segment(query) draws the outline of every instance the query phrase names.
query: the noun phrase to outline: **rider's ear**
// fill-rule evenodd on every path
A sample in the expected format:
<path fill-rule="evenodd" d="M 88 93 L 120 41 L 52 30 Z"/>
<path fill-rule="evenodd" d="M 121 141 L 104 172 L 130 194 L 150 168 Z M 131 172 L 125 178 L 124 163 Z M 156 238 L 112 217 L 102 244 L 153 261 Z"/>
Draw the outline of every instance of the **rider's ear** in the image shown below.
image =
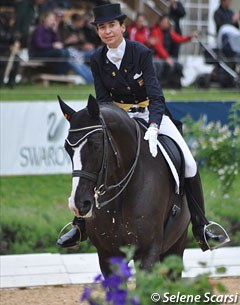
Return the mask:
<path fill-rule="evenodd" d="M 75 112 L 73 109 L 63 102 L 63 101 L 59 95 L 58 98 L 60 106 L 65 118 L 69 121 L 71 120 L 72 116 Z"/>
<path fill-rule="evenodd" d="M 95 118 L 99 118 L 100 110 L 99 111 L 99 106 L 95 98 L 90 94 L 88 99 L 88 103 L 87 107 L 89 115 Z"/>

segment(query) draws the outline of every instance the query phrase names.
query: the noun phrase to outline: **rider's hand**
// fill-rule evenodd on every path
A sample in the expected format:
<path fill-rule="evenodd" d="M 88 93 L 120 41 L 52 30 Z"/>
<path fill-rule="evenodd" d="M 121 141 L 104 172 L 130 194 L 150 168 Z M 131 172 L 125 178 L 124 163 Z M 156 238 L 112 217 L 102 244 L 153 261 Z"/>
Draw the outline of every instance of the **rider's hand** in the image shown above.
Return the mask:
<path fill-rule="evenodd" d="M 149 141 L 149 146 L 150 152 L 154 158 L 155 157 L 156 157 L 158 152 L 157 147 L 158 128 L 157 124 L 153 123 L 149 125 L 149 127 L 145 134 L 144 139 Z"/>
<path fill-rule="evenodd" d="M 198 36 L 198 32 L 196 31 L 194 31 L 190 34 L 191 38 L 197 38 Z"/>
<path fill-rule="evenodd" d="M 174 65 L 174 60 L 170 57 L 169 56 L 166 60 L 166 61 L 172 68 Z"/>

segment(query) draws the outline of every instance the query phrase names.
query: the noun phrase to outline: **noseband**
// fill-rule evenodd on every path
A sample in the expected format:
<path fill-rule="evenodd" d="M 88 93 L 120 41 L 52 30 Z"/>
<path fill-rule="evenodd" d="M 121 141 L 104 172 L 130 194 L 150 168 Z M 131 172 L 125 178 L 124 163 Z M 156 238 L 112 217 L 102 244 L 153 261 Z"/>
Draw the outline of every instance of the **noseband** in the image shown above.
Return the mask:
<path fill-rule="evenodd" d="M 86 171 L 82 170 L 73 170 L 72 175 L 74 177 L 81 177 L 89 180 L 97 184 L 94 188 L 94 195 L 96 207 L 99 209 L 115 199 L 124 191 L 128 184 L 134 172 L 139 158 L 141 145 L 141 135 L 140 128 L 137 122 L 133 120 L 136 127 L 137 147 L 135 159 L 131 167 L 125 176 L 118 183 L 111 185 L 107 186 L 108 165 L 109 155 L 109 143 L 117 162 L 118 167 L 120 167 L 120 162 L 118 150 L 117 150 L 113 139 L 108 130 L 103 117 L 100 113 L 101 125 L 90 126 L 82 128 L 76 129 L 69 129 L 69 133 L 90 130 L 88 133 L 74 143 L 75 144 L 70 143 L 68 139 L 65 139 L 70 146 L 74 147 L 86 139 L 92 134 L 99 131 L 103 132 L 103 157 L 101 167 L 99 173 L 90 173 Z M 99 197 L 114 189 L 119 189 L 117 193 L 112 197 L 110 199 L 103 202 L 99 202 Z"/>

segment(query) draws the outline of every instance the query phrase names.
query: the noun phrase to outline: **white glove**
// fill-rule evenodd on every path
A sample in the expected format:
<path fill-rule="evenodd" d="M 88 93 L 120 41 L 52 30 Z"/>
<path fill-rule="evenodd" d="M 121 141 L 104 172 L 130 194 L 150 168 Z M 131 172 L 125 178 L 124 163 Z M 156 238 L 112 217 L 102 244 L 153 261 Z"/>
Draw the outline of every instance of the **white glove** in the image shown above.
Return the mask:
<path fill-rule="evenodd" d="M 150 125 L 145 134 L 144 139 L 149 141 L 149 146 L 150 152 L 154 158 L 155 157 L 156 157 L 158 152 L 157 147 L 158 129 L 157 125 L 155 123 L 154 125 Z"/>

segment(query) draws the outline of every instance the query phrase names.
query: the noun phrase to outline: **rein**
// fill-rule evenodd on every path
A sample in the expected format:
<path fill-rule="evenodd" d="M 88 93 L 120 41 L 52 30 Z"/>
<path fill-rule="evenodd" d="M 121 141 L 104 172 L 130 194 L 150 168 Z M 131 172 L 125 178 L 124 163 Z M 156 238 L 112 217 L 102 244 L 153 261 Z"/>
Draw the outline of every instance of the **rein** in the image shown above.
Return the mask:
<path fill-rule="evenodd" d="M 141 145 L 141 135 L 140 128 L 137 122 L 133 120 L 136 126 L 137 146 L 136 156 L 134 161 L 131 167 L 125 177 L 115 184 L 107 186 L 107 182 L 109 149 L 109 143 L 115 157 L 118 167 L 120 167 L 119 155 L 112 138 L 108 130 L 102 115 L 99 116 L 103 125 L 98 125 L 92 126 L 76 129 L 70 129 L 69 132 L 77 132 L 87 130 L 91 130 L 85 135 L 80 139 L 74 143 L 70 143 L 68 139 L 66 139 L 67 143 L 72 147 L 76 146 L 90 135 L 98 131 L 103 131 L 103 156 L 101 168 L 98 174 L 96 173 L 90 173 L 86 171 L 82 170 L 73 170 L 72 175 L 74 177 L 83 177 L 97 184 L 94 190 L 94 196 L 96 208 L 100 209 L 118 197 L 126 188 L 134 172 L 139 158 Z M 103 202 L 99 202 L 99 197 L 116 188 L 120 188 L 120 190 L 112 197 L 110 199 Z"/>
<path fill-rule="evenodd" d="M 98 187 L 94 187 L 94 195 L 96 206 L 99 209 L 104 206 L 106 205 L 115 199 L 124 191 L 128 184 L 134 172 L 139 158 L 141 145 L 141 137 L 140 128 L 136 121 L 134 119 L 135 127 L 136 125 L 137 137 L 137 147 L 136 156 L 134 161 L 131 167 L 128 172 L 122 180 L 116 184 L 110 185 L 111 186 L 106 186 L 102 184 Z M 117 188 L 121 188 L 113 197 L 108 200 L 105 201 L 100 203 L 98 200 L 99 196 L 105 195 L 108 191 L 116 189 Z M 103 120 L 104 124 L 106 123 Z M 107 175 L 104 176 L 107 177 Z M 107 138 L 110 139 L 112 138 Z"/>

